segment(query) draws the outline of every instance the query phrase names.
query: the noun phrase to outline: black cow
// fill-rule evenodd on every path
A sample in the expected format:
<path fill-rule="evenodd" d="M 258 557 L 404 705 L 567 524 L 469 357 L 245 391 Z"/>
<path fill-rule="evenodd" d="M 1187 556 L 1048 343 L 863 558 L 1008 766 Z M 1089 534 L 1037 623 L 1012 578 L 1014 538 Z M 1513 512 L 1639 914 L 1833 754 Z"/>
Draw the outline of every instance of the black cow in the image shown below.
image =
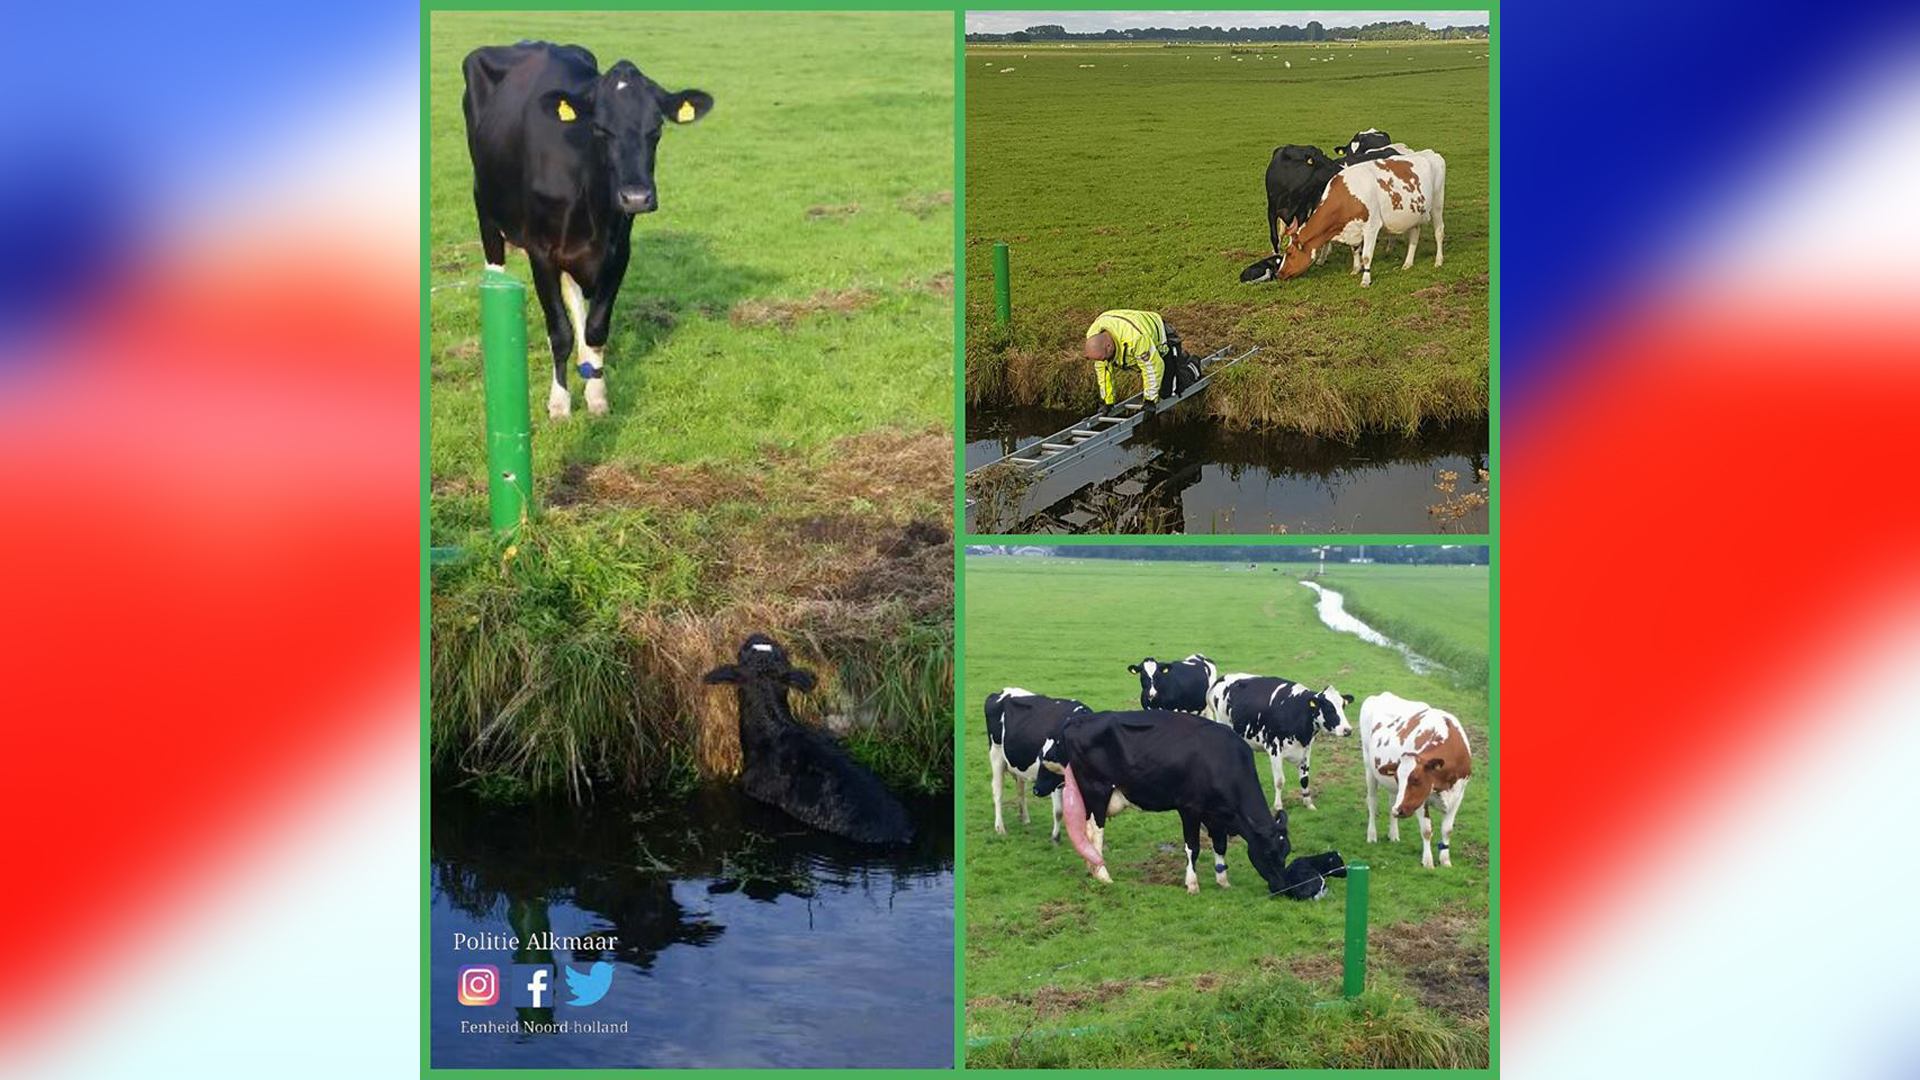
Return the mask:
<path fill-rule="evenodd" d="M 913 838 L 913 827 L 905 809 L 870 772 L 854 761 L 838 743 L 794 720 L 788 702 L 788 688 L 810 691 L 816 683 L 812 672 L 792 666 L 783 648 L 764 635 L 754 634 L 740 646 L 735 664 L 715 668 L 704 677 L 708 684 L 732 683 L 736 688 L 743 765 L 742 784 L 747 794 L 815 827 L 866 844 L 905 844 Z"/>
<path fill-rule="evenodd" d="M 1141 685 L 1140 705 L 1141 709 L 1162 709 L 1198 713 L 1206 710 L 1208 689 L 1217 675 L 1216 665 L 1204 655 L 1194 654 L 1177 663 L 1161 663 L 1150 657 L 1137 664 L 1130 664 L 1126 670 L 1139 676 Z"/>
<path fill-rule="evenodd" d="M 985 698 L 985 713 L 994 806 L 994 832 L 1005 835 L 1002 807 L 1004 776 L 1012 773 L 1022 824 L 1029 822 L 1026 801 L 1026 786 L 1035 784 L 1040 768 L 1039 758 L 1051 741 L 1057 739 L 1068 716 L 1091 711 L 1078 701 L 1048 697 L 1015 687 L 1008 687 Z M 1051 793 L 1052 823 L 1051 840 L 1057 844 L 1060 839 L 1061 796 L 1057 790 Z"/>
<path fill-rule="evenodd" d="M 464 108 L 481 242 L 488 266 L 502 269 L 508 241 L 526 251 L 554 357 L 554 379 L 549 393 L 548 414 L 557 421 L 571 414 L 566 369 L 577 339 L 588 407 L 596 415 L 607 411 L 601 351 L 608 339 L 611 311 L 629 260 L 633 216 L 657 209 L 656 150 L 663 126 L 695 122 L 712 107 L 713 99 L 700 90 L 666 91 L 624 59 L 601 75 L 595 55 L 580 46 L 525 42 L 476 49 L 464 58 Z"/>
<path fill-rule="evenodd" d="M 1280 223 L 1285 222 L 1288 227 L 1305 220 L 1317 206 L 1328 184 L 1342 167 L 1316 146 L 1288 144 L 1274 150 L 1266 172 L 1267 220 L 1273 253 L 1280 252 Z"/>
<path fill-rule="evenodd" d="M 1077 714 L 1068 721 L 1060 739 L 1041 756 L 1046 770 L 1034 786 L 1035 794 L 1048 794 L 1061 785 L 1065 769 L 1070 765 L 1089 814 L 1088 831 L 1096 849 L 1103 847 L 1105 821 L 1128 805 L 1151 811 L 1179 812 L 1187 858 L 1185 885 L 1190 894 L 1199 892 L 1196 862 L 1202 827 L 1211 835 L 1217 884 L 1227 887 L 1225 851 L 1229 836 L 1240 835 L 1248 841 L 1250 860 L 1274 893 L 1289 887 L 1283 875 L 1290 849 L 1284 809 L 1269 812 L 1248 745 L 1230 731 L 1201 717 L 1161 710 Z"/>
<path fill-rule="evenodd" d="M 1320 730 L 1342 738 L 1353 731 L 1344 713 L 1344 705 L 1354 702 L 1353 696 L 1340 694 L 1331 684 L 1316 694 L 1304 684 L 1283 679 L 1239 673 L 1225 676 L 1213 684 L 1208 693 L 1208 716 L 1231 729 L 1254 748 L 1267 751 L 1275 790 L 1274 805 L 1279 808 L 1283 801 L 1282 759 L 1295 763 L 1304 806 L 1314 810 L 1309 780 L 1312 740 Z"/>

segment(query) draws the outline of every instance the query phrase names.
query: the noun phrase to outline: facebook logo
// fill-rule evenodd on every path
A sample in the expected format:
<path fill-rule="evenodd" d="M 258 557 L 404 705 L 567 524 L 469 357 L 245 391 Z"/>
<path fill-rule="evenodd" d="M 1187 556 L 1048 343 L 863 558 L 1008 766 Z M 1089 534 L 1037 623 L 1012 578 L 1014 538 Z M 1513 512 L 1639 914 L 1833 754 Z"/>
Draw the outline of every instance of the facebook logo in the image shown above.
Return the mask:
<path fill-rule="evenodd" d="M 518 1008 L 551 1008 L 556 1004 L 554 967 L 550 964 L 513 964 L 508 985 L 511 1004 Z"/>

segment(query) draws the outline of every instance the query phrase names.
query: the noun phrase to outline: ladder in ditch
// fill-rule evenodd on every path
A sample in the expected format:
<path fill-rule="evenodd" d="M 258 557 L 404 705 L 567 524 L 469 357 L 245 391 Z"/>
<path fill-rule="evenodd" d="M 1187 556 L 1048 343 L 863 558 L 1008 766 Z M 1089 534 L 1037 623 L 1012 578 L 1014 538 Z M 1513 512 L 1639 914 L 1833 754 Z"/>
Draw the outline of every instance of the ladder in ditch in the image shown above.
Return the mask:
<path fill-rule="evenodd" d="M 968 477 L 997 466 L 1013 466 L 1038 479 L 1059 470 L 1095 451 L 1122 442 L 1132 430 L 1155 412 L 1166 411 L 1202 392 L 1216 374 L 1258 353 L 1260 347 L 1254 346 L 1228 359 L 1231 347 L 1221 349 L 1199 360 L 1203 376 L 1177 394 L 1161 400 L 1156 409 L 1148 410 L 1143 392 L 1127 399 L 1112 414 L 1096 413 L 1036 442 L 968 472 Z"/>

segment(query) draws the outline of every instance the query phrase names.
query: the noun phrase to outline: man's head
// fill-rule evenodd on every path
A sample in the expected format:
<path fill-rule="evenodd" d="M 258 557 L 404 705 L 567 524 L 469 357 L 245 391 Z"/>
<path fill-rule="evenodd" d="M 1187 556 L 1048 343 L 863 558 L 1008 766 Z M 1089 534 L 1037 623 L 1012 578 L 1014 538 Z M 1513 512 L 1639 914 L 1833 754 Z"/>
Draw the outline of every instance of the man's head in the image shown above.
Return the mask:
<path fill-rule="evenodd" d="M 1095 361 L 1105 361 L 1114 357 L 1115 345 L 1112 335 L 1108 332 L 1103 330 L 1090 336 L 1085 339 L 1085 355 L 1087 359 Z"/>

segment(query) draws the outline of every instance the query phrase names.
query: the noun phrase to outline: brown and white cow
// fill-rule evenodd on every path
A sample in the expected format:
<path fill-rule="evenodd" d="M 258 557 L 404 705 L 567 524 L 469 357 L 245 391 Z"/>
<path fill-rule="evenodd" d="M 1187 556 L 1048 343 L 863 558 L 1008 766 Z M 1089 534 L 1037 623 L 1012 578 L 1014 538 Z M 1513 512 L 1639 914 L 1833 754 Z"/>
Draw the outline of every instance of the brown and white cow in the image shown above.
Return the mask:
<path fill-rule="evenodd" d="M 1463 728 L 1456 716 L 1422 702 L 1410 701 L 1386 692 L 1365 698 L 1360 711 L 1368 814 L 1367 843 L 1377 843 L 1375 820 L 1376 789 L 1390 786 L 1395 792 L 1389 824 L 1389 842 L 1398 842 L 1398 819 L 1418 814 L 1423 843 L 1422 864 L 1429 869 L 1435 865 L 1431 823 L 1426 813 L 1429 801 L 1438 798 L 1443 815 L 1438 857 L 1442 866 L 1450 866 L 1449 844 L 1452 827 L 1471 773 L 1471 750 Z"/>
<path fill-rule="evenodd" d="M 1338 241 L 1355 248 L 1354 271 L 1362 275 L 1362 287 L 1371 285 L 1371 264 L 1381 231 L 1408 235 L 1409 244 L 1402 269 L 1411 269 L 1417 251 L 1420 227 L 1432 223 L 1436 267 L 1443 265 L 1445 159 L 1428 149 L 1384 159 L 1364 162 L 1345 169 L 1331 180 L 1315 212 L 1288 231 L 1289 242 L 1276 275 L 1283 280 L 1303 273 L 1327 244 Z"/>

